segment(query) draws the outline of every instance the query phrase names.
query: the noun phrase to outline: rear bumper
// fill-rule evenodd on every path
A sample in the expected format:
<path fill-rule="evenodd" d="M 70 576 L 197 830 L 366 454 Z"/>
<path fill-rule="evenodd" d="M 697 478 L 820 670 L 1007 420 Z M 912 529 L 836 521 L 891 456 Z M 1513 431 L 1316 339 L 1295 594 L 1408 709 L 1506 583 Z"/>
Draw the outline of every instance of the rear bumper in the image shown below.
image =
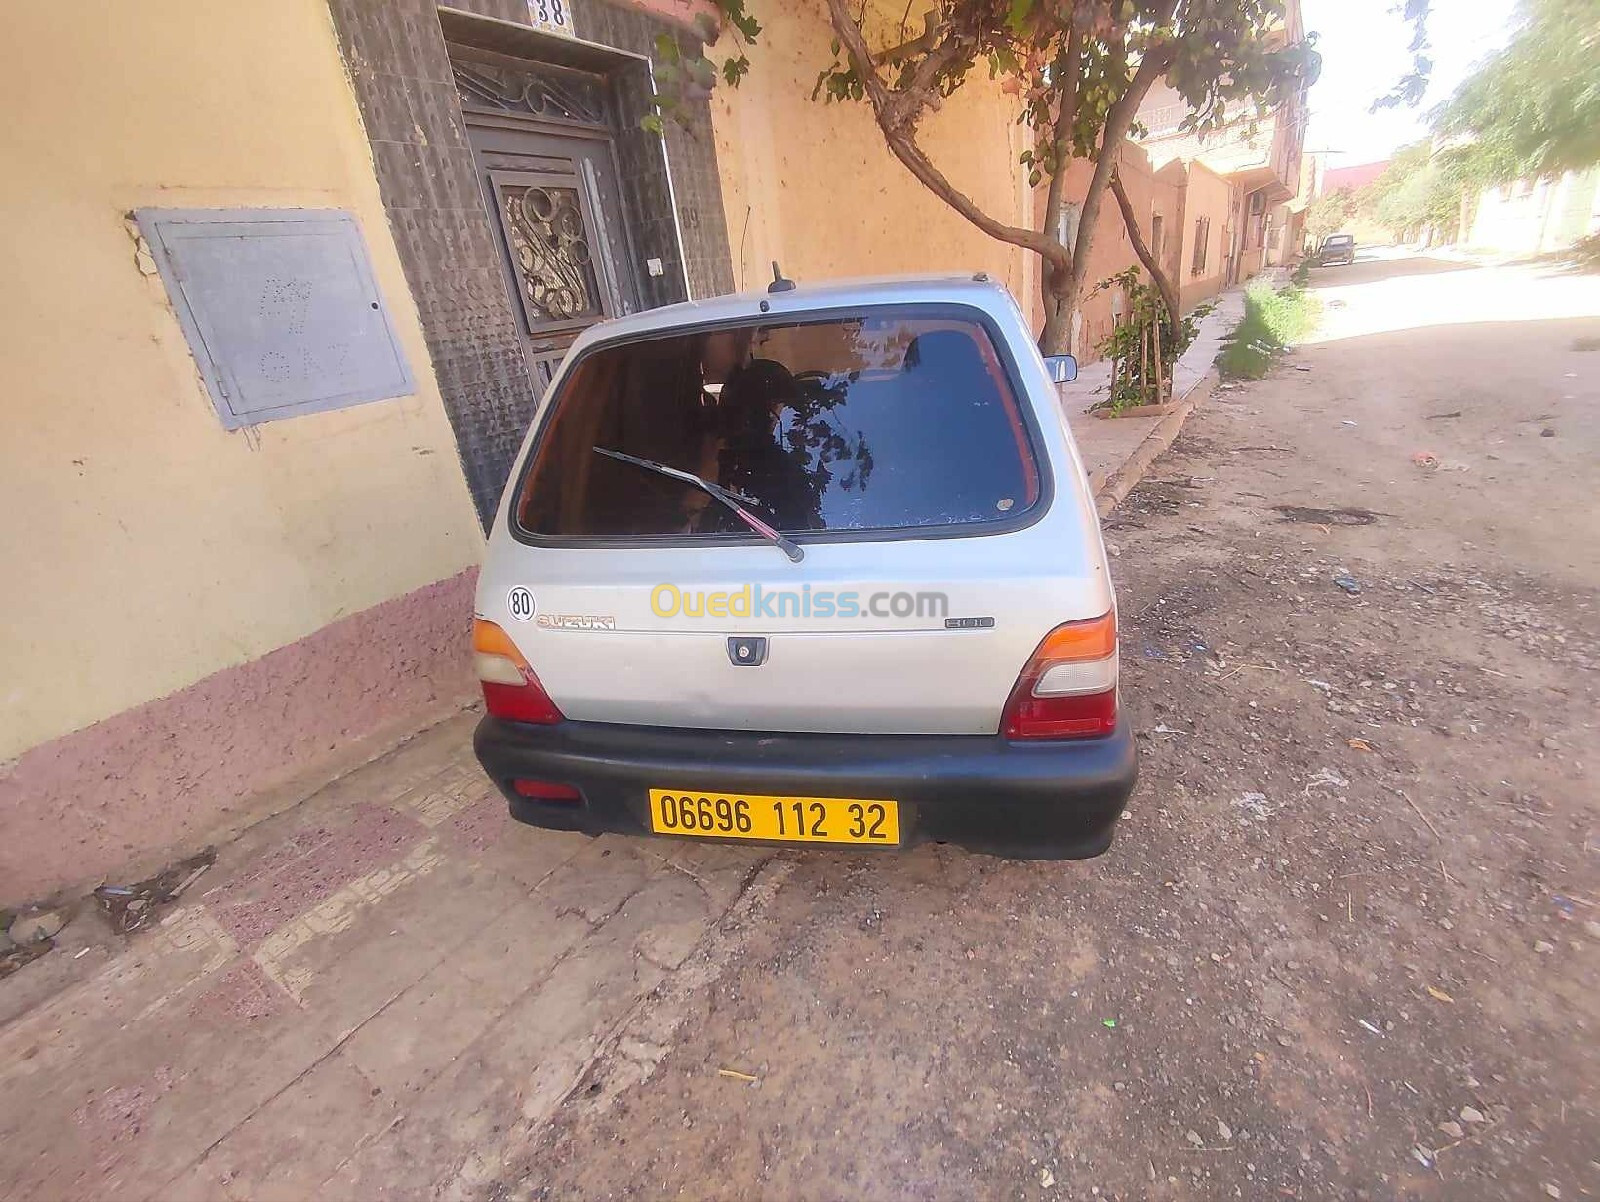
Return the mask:
<path fill-rule="evenodd" d="M 767 734 L 573 722 L 543 727 L 483 718 L 473 740 L 480 763 L 508 799 L 513 818 L 538 826 L 597 833 L 649 834 L 649 788 L 741 794 L 895 799 L 899 803 L 902 847 L 934 840 L 1007 857 L 1053 859 L 1084 858 L 1104 853 L 1137 775 L 1137 754 L 1126 722 L 1104 739 L 1012 744 L 996 736 Z M 584 794 L 580 804 L 534 801 L 516 794 L 509 783 L 519 777 L 572 785 Z"/>

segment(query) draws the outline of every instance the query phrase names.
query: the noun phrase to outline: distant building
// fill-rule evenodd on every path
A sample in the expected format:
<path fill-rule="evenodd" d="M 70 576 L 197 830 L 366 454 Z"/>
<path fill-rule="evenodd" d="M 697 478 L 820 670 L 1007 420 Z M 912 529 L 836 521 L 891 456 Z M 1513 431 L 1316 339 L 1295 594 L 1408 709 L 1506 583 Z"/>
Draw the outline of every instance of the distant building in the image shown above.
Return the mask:
<path fill-rule="evenodd" d="M 1303 138 L 1306 114 L 1304 88 L 1261 117 L 1241 120 L 1204 137 L 1181 130 L 1190 109 L 1164 81 L 1152 88 L 1137 116 L 1149 132 L 1142 140 L 1119 149 L 1118 169 L 1148 247 L 1177 285 L 1184 310 L 1257 273 L 1264 264 L 1281 262 L 1299 251 L 1304 208 L 1289 205 L 1301 191 Z M 1112 292 L 1089 293 L 1096 283 L 1138 262 L 1118 206 L 1109 199 L 1102 206 L 1082 299 L 1071 332 L 1071 351 L 1083 362 L 1098 358 L 1097 348 L 1117 324 L 1117 296 Z M 1094 165 L 1082 159 L 1069 165 L 1064 184 L 1066 200 L 1055 235 L 1071 245 Z M 1282 45 L 1304 36 L 1298 0 L 1291 0 L 1283 24 L 1271 36 Z M 1043 226 L 1046 187 L 1035 188 L 1035 224 Z M 1043 322 L 1042 298 L 1035 294 L 1031 308 L 1036 325 Z"/>
<path fill-rule="evenodd" d="M 1589 234 L 1600 233 L 1600 166 L 1581 173 L 1570 172 L 1552 180 L 1521 180 L 1484 190 L 1479 197 L 1469 233 L 1462 239 L 1468 246 L 1510 254 L 1538 254 L 1565 249 Z"/>
<path fill-rule="evenodd" d="M 1342 190 L 1356 191 L 1372 183 L 1381 176 L 1391 163 L 1386 159 L 1381 161 L 1357 165 L 1327 169 L 1323 172 L 1318 194 L 1327 194 Z"/>
<path fill-rule="evenodd" d="M 1301 189 L 1304 134 L 1307 111 L 1304 87 L 1263 116 L 1243 117 L 1215 131 L 1200 135 L 1182 128 L 1190 108 L 1165 82 L 1155 85 L 1139 110 L 1138 119 L 1149 131 L 1140 143 L 1159 177 L 1183 189 L 1178 225 L 1182 241 L 1179 253 L 1181 294 L 1185 308 L 1255 275 L 1265 266 L 1284 262 L 1300 251 L 1303 206 L 1292 206 Z M 1279 45 L 1297 42 L 1304 36 L 1299 0 L 1290 0 L 1280 27 L 1271 35 Z"/>

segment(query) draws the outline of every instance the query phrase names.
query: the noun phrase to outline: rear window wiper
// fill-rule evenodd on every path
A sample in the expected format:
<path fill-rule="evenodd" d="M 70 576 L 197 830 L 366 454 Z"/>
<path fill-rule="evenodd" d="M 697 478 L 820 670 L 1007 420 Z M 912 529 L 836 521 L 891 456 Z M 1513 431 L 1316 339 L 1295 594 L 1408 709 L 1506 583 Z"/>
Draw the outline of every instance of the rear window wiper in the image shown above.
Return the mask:
<path fill-rule="evenodd" d="M 735 514 L 751 530 L 780 549 L 793 562 L 799 563 L 804 557 L 804 550 L 750 512 L 731 492 L 696 475 L 667 465 L 614 450 L 595 446 L 594 452 L 622 462 L 628 463 L 689 484 L 701 490 Z"/>

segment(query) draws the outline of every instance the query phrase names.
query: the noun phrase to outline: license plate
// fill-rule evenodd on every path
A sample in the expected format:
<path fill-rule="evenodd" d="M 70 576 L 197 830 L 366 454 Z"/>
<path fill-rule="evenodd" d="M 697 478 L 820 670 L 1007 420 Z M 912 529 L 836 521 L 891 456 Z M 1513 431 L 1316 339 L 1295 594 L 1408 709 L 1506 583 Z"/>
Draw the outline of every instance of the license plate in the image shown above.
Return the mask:
<path fill-rule="evenodd" d="M 897 801 L 880 800 L 724 794 L 650 789 L 651 831 L 661 834 L 790 842 L 809 842 L 898 846 L 900 839 Z"/>

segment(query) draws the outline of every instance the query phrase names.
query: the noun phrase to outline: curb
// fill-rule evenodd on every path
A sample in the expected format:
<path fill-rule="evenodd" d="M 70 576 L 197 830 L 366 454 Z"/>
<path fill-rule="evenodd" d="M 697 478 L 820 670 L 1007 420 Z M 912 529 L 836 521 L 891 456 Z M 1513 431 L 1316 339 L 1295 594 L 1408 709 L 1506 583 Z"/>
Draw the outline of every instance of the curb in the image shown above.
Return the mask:
<path fill-rule="evenodd" d="M 1127 460 L 1094 489 L 1097 513 L 1101 519 L 1107 518 L 1116 507 L 1146 475 L 1154 461 L 1172 445 L 1186 420 L 1199 404 L 1210 396 L 1219 381 L 1218 371 L 1213 366 L 1194 386 L 1173 411 L 1166 414 L 1138 445 Z"/>

